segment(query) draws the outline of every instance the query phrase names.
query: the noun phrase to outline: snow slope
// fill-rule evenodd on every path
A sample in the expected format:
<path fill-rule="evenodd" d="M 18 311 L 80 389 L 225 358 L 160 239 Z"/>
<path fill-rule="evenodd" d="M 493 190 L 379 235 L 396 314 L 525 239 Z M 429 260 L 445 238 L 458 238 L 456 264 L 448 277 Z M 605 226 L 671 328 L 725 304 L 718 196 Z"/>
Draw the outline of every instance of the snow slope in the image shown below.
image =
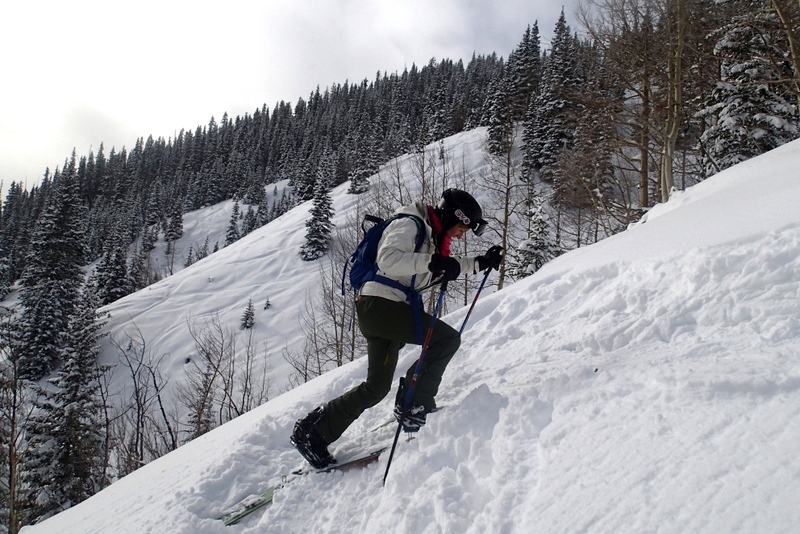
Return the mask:
<path fill-rule="evenodd" d="M 108 338 L 104 340 L 103 357 L 107 362 L 118 362 L 120 357 L 114 344 L 126 347 L 128 338 L 145 338 L 151 358 L 162 361 L 161 369 L 167 383 L 165 388 L 169 403 L 175 390 L 184 380 L 186 359 L 197 353 L 188 324 L 199 330 L 206 321 L 218 317 L 223 327 L 237 331 L 248 301 L 252 299 L 255 310 L 254 339 L 261 341 L 256 351 L 260 358 L 265 353 L 271 382 L 270 396 L 274 397 L 289 388 L 288 376 L 293 371 L 282 355 L 286 350 L 300 352 L 304 341 L 298 325 L 307 297 L 318 290 L 319 262 L 303 262 L 297 253 L 304 242 L 311 201 L 305 203 L 221 250 L 184 269 L 182 263 L 191 246 L 196 250 L 208 239 L 209 250 L 217 243 L 222 248 L 234 201 L 226 201 L 184 216 L 184 235 L 177 243 L 173 275 L 101 309 L 106 313 Z M 450 137 L 445 143 L 448 160 L 477 176 L 485 165 L 483 146 L 487 129 L 481 128 Z M 349 182 L 332 190 L 334 216 L 332 221 L 339 230 L 348 226 L 358 197 L 346 193 Z M 414 157 L 405 155 L 392 164 L 406 176 L 413 174 Z M 123 391 L 129 385 L 126 373 L 120 369 L 115 375 L 115 389 Z M 163 265 L 165 243 L 161 241 L 151 256 Z M 337 278 L 343 265 L 335 264 Z M 272 198 L 273 188 L 270 184 L 266 193 Z M 240 351 L 244 350 L 244 340 L 239 340 Z M 263 309 L 268 298 L 272 307 Z M 439 145 L 433 144 L 428 150 L 437 150 Z M 161 272 L 167 267 L 159 265 Z"/>
<path fill-rule="evenodd" d="M 654 208 L 644 221 L 609 239 L 562 256 L 529 278 L 480 299 L 463 338 L 462 347 L 446 373 L 438 401 L 445 406 L 411 442 L 401 441 L 385 488 L 380 486 L 387 458 L 365 470 L 303 477 L 277 494 L 274 505 L 239 525 L 225 528 L 215 517 L 232 504 L 303 463 L 287 441 L 294 419 L 364 379 L 366 362 L 360 359 L 284 394 L 138 470 L 88 500 L 36 526 L 24 528 L 24 534 L 65 533 L 256 533 L 413 532 L 417 533 L 644 532 L 798 532 L 800 510 L 800 248 L 800 140 L 728 170 Z M 149 304 L 169 308 L 205 301 L 208 273 L 217 273 L 212 286 L 222 293 L 236 274 L 256 267 L 238 260 L 236 245 L 208 259 L 208 272 L 164 281 L 169 288 Z M 390 417 L 392 395 L 366 412 L 332 448 L 341 457 L 392 439 L 393 425 L 371 432 Z M 266 259 L 277 244 L 293 247 L 303 237 L 301 228 L 295 234 L 264 231 L 247 242 Z M 400 370 L 413 363 L 418 351 L 411 347 L 403 352 Z M 443 319 L 457 327 L 465 315 L 463 308 Z M 345 207 L 346 194 L 336 196 L 337 213 Z M 127 305 L 121 300 L 113 314 L 124 314 Z M 302 267 L 296 266 L 284 273 L 289 278 Z M 128 303 L 149 297 L 135 294 Z M 298 295 L 286 288 L 285 299 Z M 272 283 L 283 284 L 283 272 Z"/>

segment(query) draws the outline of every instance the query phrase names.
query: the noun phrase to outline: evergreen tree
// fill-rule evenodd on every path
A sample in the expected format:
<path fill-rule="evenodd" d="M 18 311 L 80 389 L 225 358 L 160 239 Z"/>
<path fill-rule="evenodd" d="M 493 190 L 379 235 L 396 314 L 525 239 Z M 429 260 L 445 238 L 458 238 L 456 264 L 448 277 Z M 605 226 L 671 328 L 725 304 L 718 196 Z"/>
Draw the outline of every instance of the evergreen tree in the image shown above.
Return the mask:
<path fill-rule="evenodd" d="M 241 319 L 240 328 L 243 330 L 252 328 L 254 325 L 254 309 L 252 301 L 252 297 L 249 301 Z"/>
<path fill-rule="evenodd" d="M 265 193 L 261 199 L 258 205 L 258 209 L 257 216 L 258 216 L 257 223 L 258 227 L 264 226 L 266 224 L 271 221 L 271 216 L 268 201 L 268 197 Z M 273 193 L 272 197 L 274 202 L 278 195 L 278 191 L 276 185 L 273 189 Z"/>
<path fill-rule="evenodd" d="M 155 245 L 158 239 L 158 232 L 157 227 L 143 227 L 141 235 L 141 249 L 143 253 L 148 254 L 155 249 Z"/>
<path fill-rule="evenodd" d="M 515 131 L 511 94 L 513 90 L 510 78 L 505 75 L 497 81 L 496 88 L 492 93 L 488 102 L 489 110 L 489 121 L 487 139 L 489 153 L 495 156 L 501 156 L 509 152 L 512 145 Z"/>
<path fill-rule="evenodd" d="M 194 253 L 193 246 L 190 245 L 187 255 L 187 256 L 184 262 L 184 267 L 188 267 L 192 265 L 196 260 Z"/>
<path fill-rule="evenodd" d="M 509 58 L 507 69 L 513 81 L 511 98 L 513 103 L 512 107 L 514 120 L 523 120 L 529 107 L 531 99 L 538 95 L 542 76 L 541 55 L 541 47 L 538 22 L 534 22 L 533 27 L 528 26 L 519 45 Z"/>
<path fill-rule="evenodd" d="M 239 202 L 237 200 L 234 204 L 228 228 L 226 233 L 225 246 L 227 246 L 239 240 L 241 236 L 238 225 L 240 210 Z"/>
<path fill-rule="evenodd" d="M 148 200 L 145 224 L 148 226 L 154 226 L 160 224 L 163 218 L 163 208 L 161 204 L 160 187 L 156 186 L 150 193 Z"/>
<path fill-rule="evenodd" d="M 0 241 L 0 302 L 9 294 L 11 286 L 13 282 L 13 277 L 11 273 L 12 268 L 9 255 L 6 250 L 2 241 Z"/>
<path fill-rule="evenodd" d="M 331 197 L 328 188 L 328 180 L 324 174 L 320 174 L 316 184 L 311 217 L 306 224 L 306 240 L 301 248 L 300 255 L 303 260 L 308 261 L 316 260 L 327 253 L 332 234 L 333 225 L 331 221 L 334 214 Z"/>
<path fill-rule="evenodd" d="M 128 286 L 131 292 L 140 290 L 155 281 L 150 270 L 150 258 L 149 253 L 146 253 L 142 247 L 134 250 L 129 261 L 127 270 Z"/>
<path fill-rule="evenodd" d="M 182 208 L 183 202 L 179 201 L 174 203 L 171 215 L 170 215 L 165 234 L 165 240 L 168 242 L 173 242 L 178 240 L 183 234 L 183 210 Z"/>
<path fill-rule="evenodd" d="M 539 96 L 531 101 L 526 118 L 526 126 L 523 135 L 524 153 L 523 172 L 526 177 L 530 177 L 533 171 L 538 171 L 544 180 L 559 182 L 557 164 L 559 155 L 570 148 L 573 140 L 576 118 L 575 107 L 570 95 L 578 84 L 576 64 L 577 60 L 575 43 L 562 10 L 556 25 L 550 53 L 545 60 Z"/>
<path fill-rule="evenodd" d="M 202 247 L 197 251 L 197 260 L 203 259 L 209 255 L 209 236 L 207 236 Z"/>
<path fill-rule="evenodd" d="M 111 241 L 108 248 L 98 264 L 95 273 L 94 278 L 101 306 L 115 301 L 133 292 L 134 288 L 127 267 L 127 247 L 120 236 L 116 236 Z"/>
<path fill-rule="evenodd" d="M 49 386 L 41 388 L 37 405 L 38 409 L 32 418 L 29 435 L 32 454 L 25 466 L 26 479 L 37 493 L 35 515 L 42 516 L 69 507 L 86 499 L 106 484 L 103 445 L 101 407 L 97 393 L 100 378 L 98 332 L 103 325 L 96 320 L 97 299 L 91 287 L 87 286 L 83 292 L 81 300 L 70 319 L 61 358 L 64 364 L 55 377 L 49 380 Z"/>
<path fill-rule="evenodd" d="M 722 60 L 720 68 L 721 79 L 712 90 L 705 109 L 697 115 L 707 119 L 707 126 L 700 140 L 705 149 L 704 158 L 705 170 L 709 175 L 768 151 L 796 138 L 800 129 L 797 96 L 785 82 L 793 79 L 794 75 L 787 44 L 782 41 L 783 34 L 779 31 L 770 31 L 770 27 L 781 27 L 776 14 L 757 5 L 751 5 L 745 14 L 739 15 L 720 31 L 714 53 Z"/>
<path fill-rule="evenodd" d="M 347 193 L 356 194 L 360 194 L 367 191 L 369 188 L 368 178 L 378 170 L 378 166 L 375 160 L 376 156 L 376 148 L 374 127 L 367 111 L 363 111 L 361 115 L 357 128 L 353 133 L 354 137 L 354 160 L 350 175 L 351 183 Z"/>
<path fill-rule="evenodd" d="M 21 469 L 24 458 L 28 455 L 28 444 L 25 436 L 31 411 L 30 386 L 21 376 L 18 364 L 21 347 L 18 324 L 10 314 L 0 314 L 0 529 L 5 528 L 12 533 L 19 532 L 20 526 L 30 522 L 26 516 L 26 509 L 33 498 L 28 487 L 24 482 Z"/>
<path fill-rule="evenodd" d="M 12 181 L 8 190 L 0 219 L 0 302 L 6 296 L 14 282 L 20 275 L 25 265 L 25 252 L 29 242 L 29 229 L 32 224 L 31 217 L 32 196 L 25 192 L 20 184 Z M 45 184 L 48 180 L 47 174 L 45 175 Z"/>
<path fill-rule="evenodd" d="M 558 247 L 555 243 L 549 221 L 549 217 L 545 210 L 540 198 L 536 195 L 532 195 L 526 239 L 519 243 L 515 249 L 509 254 L 510 273 L 514 278 L 519 279 L 531 275 L 540 269 L 546 262 L 560 254 Z"/>
<path fill-rule="evenodd" d="M 243 221 L 242 235 L 247 235 L 258 227 L 258 221 L 256 212 L 251 205 L 249 205 Z"/>
<path fill-rule="evenodd" d="M 61 173 L 57 173 L 44 212 L 38 221 L 32 235 L 30 248 L 22 278 L 21 302 L 23 306 L 21 320 L 23 349 L 20 358 L 20 369 L 25 377 L 36 381 L 57 368 L 67 326 L 67 321 L 75 308 L 83 278 L 82 268 L 86 261 L 85 209 L 81 202 L 76 175 L 74 152 L 73 157 Z"/>
<path fill-rule="evenodd" d="M 532 99 L 537 95 L 542 74 L 541 69 L 540 46 L 538 24 L 528 27 L 522 41 L 510 56 L 501 77 L 494 82 L 492 96 L 488 103 L 489 109 L 489 119 L 488 140 L 490 153 L 498 156 L 508 152 L 512 144 L 515 131 L 515 123 L 524 119 Z"/>

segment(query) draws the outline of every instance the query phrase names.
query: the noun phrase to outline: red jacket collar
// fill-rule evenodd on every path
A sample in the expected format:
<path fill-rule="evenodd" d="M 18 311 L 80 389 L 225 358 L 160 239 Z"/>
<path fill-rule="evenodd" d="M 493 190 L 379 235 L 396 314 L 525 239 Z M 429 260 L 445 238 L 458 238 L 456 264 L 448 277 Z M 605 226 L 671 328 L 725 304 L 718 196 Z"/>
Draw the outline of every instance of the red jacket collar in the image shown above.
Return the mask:
<path fill-rule="evenodd" d="M 438 253 L 444 256 L 450 256 L 451 237 L 447 236 L 442 226 L 441 220 L 435 210 L 432 206 L 427 206 L 427 214 L 432 226 L 433 231 Z"/>

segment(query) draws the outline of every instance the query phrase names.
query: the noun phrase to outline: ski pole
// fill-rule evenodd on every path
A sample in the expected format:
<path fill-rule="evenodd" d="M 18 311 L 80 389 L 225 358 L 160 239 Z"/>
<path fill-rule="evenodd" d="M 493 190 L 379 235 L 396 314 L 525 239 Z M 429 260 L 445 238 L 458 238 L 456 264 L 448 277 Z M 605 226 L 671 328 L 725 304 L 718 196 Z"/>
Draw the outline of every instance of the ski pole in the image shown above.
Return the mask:
<path fill-rule="evenodd" d="M 425 290 L 431 288 L 444 282 L 444 277 L 440 277 L 442 278 L 437 279 L 426 285 L 415 289 L 416 293 L 420 293 Z"/>
<path fill-rule="evenodd" d="M 459 334 L 462 334 L 464 330 L 468 320 L 483 289 L 491 272 L 491 268 L 487 268 L 486 271 L 478 290 L 459 330 Z"/>
<path fill-rule="evenodd" d="M 441 309 L 442 303 L 447 287 L 447 281 L 444 281 L 441 288 L 425 339 L 422 346 L 420 355 L 416 363 L 411 381 L 408 386 L 400 419 L 388 459 L 382 485 L 385 485 L 389 470 L 402 428 L 402 422 L 409 407 L 422 366 L 424 358 L 431 340 L 435 324 Z"/>

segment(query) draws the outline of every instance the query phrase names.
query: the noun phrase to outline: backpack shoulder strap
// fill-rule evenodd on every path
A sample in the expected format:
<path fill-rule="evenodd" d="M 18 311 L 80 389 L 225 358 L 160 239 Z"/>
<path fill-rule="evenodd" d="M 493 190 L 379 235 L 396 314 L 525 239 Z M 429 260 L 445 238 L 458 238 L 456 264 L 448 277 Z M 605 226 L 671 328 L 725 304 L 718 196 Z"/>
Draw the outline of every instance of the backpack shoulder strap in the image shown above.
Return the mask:
<path fill-rule="evenodd" d="M 403 291 L 406 295 L 409 302 L 413 302 L 418 295 L 415 288 L 416 274 L 412 276 L 409 286 L 405 286 L 394 280 L 380 275 L 376 275 L 374 280 L 378 282 Z M 414 251 L 418 253 L 423 243 L 426 235 L 424 223 L 419 216 L 412 214 L 398 214 L 386 220 L 385 224 L 388 225 L 392 220 L 400 218 L 411 218 L 415 223 L 417 227 L 417 231 Z"/>
<path fill-rule="evenodd" d="M 417 344 L 422 344 L 424 335 L 422 321 L 423 304 L 421 295 L 416 290 L 416 274 L 412 276 L 409 286 L 405 286 L 394 280 L 384 277 L 380 275 L 376 275 L 374 280 L 378 282 L 403 291 L 406 295 L 407 302 L 411 305 L 413 312 Z M 414 251 L 419 252 L 426 236 L 425 226 L 424 222 L 420 216 L 412 214 L 398 214 L 386 220 L 386 225 L 394 219 L 401 218 L 411 218 L 415 223 L 417 227 L 417 232 Z"/>

